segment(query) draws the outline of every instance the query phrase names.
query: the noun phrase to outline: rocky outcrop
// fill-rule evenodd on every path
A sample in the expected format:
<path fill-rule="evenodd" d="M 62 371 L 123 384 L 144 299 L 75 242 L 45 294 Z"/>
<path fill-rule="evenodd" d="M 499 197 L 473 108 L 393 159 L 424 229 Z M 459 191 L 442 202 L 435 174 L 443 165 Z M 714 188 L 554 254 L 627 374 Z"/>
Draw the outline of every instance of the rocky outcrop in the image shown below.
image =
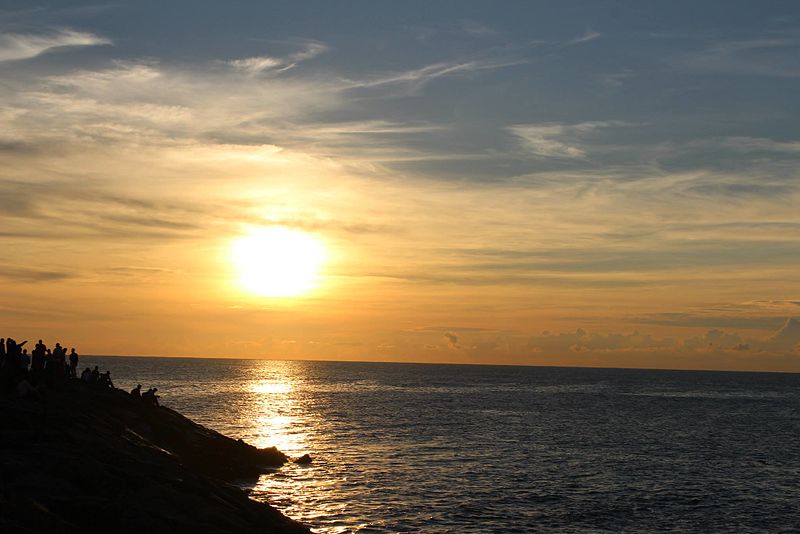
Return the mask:
<path fill-rule="evenodd" d="M 0 532 L 259 532 L 294 533 L 309 532 L 307 528 L 287 518 L 270 506 L 249 499 L 246 493 L 226 482 L 238 478 L 254 477 L 287 461 L 287 457 L 275 449 L 258 449 L 196 424 L 169 408 L 149 406 L 120 390 L 102 389 L 72 380 L 57 390 L 44 391 L 34 398 L 0 400 Z"/>

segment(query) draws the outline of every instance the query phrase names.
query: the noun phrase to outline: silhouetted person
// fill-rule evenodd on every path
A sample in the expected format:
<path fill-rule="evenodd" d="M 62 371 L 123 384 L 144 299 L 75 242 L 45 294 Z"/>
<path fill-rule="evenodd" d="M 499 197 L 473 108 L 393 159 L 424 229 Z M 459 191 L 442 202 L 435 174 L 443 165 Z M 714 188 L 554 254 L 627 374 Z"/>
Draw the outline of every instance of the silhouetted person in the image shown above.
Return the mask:
<path fill-rule="evenodd" d="M 159 398 L 156 394 L 158 388 L 149 388 L 146 392 L 142 394 L 142 400 L 147 404 L 155 406 L 159 406 L 158 398 Z"/>
<path fill-rule="evenodd" d="M 72 377 L 76 377 L 76 371 L 79 361 L 79 357 L 77 353 L 74 348 L 72 348 L 69 357 L 69 375 Z"/>
<path fill-rule="evenodd" d="M 130 395 L 135 398 L 140 399 L 141 399 L 142 396 L 141 391 L 142 386 L 143 385 L 139 384 L 137 386 L 130 391 Z"/>
<path fill-rule="evenodd" d="M 91 369 L 88 367 L 86 368 L 85 368 L 80 377 L 81 381 L 86 382 L 88 383 L 92 381 L 92 373 Z"/>
<path fill-rule="evenodd" d="M 61 347 L 60 343 L 56 343 L 55 347 L 53 351 L 53 357 L 55 361 L 55 372 L 59 377 L 63 377 L 66 372 L 66 348 Z"/>
<path fill-rule="evenodd" d="M 46 354 L 46 347 L 40 338 L 32 352 L 31 369 L 31 374 L 33 381 L 37 383 L 41 381 L 44 370 Z"/>
<path fill-rule="evenodd" d="M 105 373 L 100 374 L 99 381 L 100 385 L 104 387 L 111 388 L 113 388 L 113 383 L 110 376 L 110 371 L 106 371 Z"/>
<path fill-rule="evenodd" d="M 91 371 L 91 377 L 90 381 L 91 383 L 95 383 L 99 382 L 100 378 L 100 374 L 98 366 L 95 366 Z"/>
<path fill-rule="evenodd" d="M 7 338 L 5 347 L 6 353 L 5 363 L 2 371 L 2 388 L 8 391 L 14 388 L 18 382 L 26 377 L 27 372 L 24 368 L 23 346 L 28 342 L 17 343 L 13 338 Z"/>
<path fill-rule="evenodd" d="M 16 343 L 15 339 L 9 338 L 6 341 L 6 352 L 7 364 L 11 365 L 13 369 L 18 370 L 22 368 L 23 364 L 23 347 L 27 342 L 27 340 L 20 343 Z"/>
<path fill-rule="evenodd" d="M 6 347 L 5 340 L 4 338 L 0 338 L 0 366 L 5 363 L 6 353 Z"/>

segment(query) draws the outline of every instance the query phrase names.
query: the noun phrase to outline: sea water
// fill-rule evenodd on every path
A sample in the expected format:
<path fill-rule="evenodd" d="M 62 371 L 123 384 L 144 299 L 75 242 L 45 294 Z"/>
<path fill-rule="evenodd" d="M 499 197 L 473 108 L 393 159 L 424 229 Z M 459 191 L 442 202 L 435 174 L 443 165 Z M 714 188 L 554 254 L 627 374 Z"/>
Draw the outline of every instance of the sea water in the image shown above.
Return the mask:
<path fill-rule="evenodd" d="M 158 387 L 162 403 L 211 428 L 261 447 L 274 445 L 293 458 L 308 453 L 314 459 L 310 465 L 288 464 L 253 481 L 240 481 L 255 499 L 270 503 L 319 532 L 425 532 L 642 531 L 665 530 L 705 532 L 784 531 L 800 529 L 800 375 L 782 374 L 487 366 L 210 359 L 87 357 L 80 364 L 110 369 L 117 387 Z"/>

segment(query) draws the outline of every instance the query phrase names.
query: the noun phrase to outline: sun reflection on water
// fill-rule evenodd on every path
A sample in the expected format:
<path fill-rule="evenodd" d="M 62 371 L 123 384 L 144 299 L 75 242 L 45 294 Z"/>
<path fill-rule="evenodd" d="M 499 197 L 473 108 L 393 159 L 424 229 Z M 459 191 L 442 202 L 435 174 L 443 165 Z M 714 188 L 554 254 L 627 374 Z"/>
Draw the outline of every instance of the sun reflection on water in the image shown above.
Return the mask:
<path fill-rule="evenodd" d="M 291 457 L 300 455 L 305 452 L 307 446 L 304 432 L 298 430 L 304 426 L 299 424 L 303 408 L 297 401 L 294 394 L 295 389 L 292 376 L 288 374 L 280 378 L 265 378 L 253 380 L 247 387 L 248 391 L 253 395 L 250 413 L 244 423 L 250 426 L 250 440 L 253 445 L 260 448 L 270 447 L 274 446 Z"/>
<path fill-rule="evenodd" d="M 289 515 L 307 521 L 313 521 L 315 514 L 328 515 L 332 512 L 326 505 L 316 502 L 321 496 L 336 493 L 337 480 L 322 476 L 327 462 L 319 453 L 319 434 L 325 425 L 309 400 L 306 392 L 310 378 L 305 365 L 297 362 L 283 362 L 266 361 L 256 363 L 251 367 L 242 389 L 247 392 L 244 404 L 232 412 L 239 416 L 235 423 L 243 432 L 246 441 L 260 448 L 274 446 L 291 458 L 289 462 L 276 472 L 263 474 L 255 484 L 247 484 L 246 488 L 254 498 L 268 502 Z M 290 462 L 307 453 L 312 454 L 313 464 L 306 466 Z M 350 531 L 324 528 L 318 532 L 327 533 Z"/>
<path fill-rule="evenodd" d="M 271 394 L 284 394 L 292 392 L 293 388 L 292 384 L 288 381 L 276 380 L 261 380 L 250 385 L 250 391 L 254 393 Z"/>

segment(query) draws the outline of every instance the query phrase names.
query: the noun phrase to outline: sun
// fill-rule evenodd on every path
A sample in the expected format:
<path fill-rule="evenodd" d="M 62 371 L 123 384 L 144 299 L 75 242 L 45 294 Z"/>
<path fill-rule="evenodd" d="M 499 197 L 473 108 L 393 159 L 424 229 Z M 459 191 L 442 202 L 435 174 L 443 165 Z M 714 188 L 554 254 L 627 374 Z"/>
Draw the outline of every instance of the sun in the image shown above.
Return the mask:
<path fill-rule="evenodd" d="M 320 269 L 326 259 L 326 251 L 322 242 L 306 232 L 280 227 L 265 227 L 252 229 L 233 243 L 232 252 L 232 260 L 238 271 L 240 284 L 246 290 L 254 294 L 267 297 L 290 297 L 302 295 L 311 291 L 317 286 Z"/>

